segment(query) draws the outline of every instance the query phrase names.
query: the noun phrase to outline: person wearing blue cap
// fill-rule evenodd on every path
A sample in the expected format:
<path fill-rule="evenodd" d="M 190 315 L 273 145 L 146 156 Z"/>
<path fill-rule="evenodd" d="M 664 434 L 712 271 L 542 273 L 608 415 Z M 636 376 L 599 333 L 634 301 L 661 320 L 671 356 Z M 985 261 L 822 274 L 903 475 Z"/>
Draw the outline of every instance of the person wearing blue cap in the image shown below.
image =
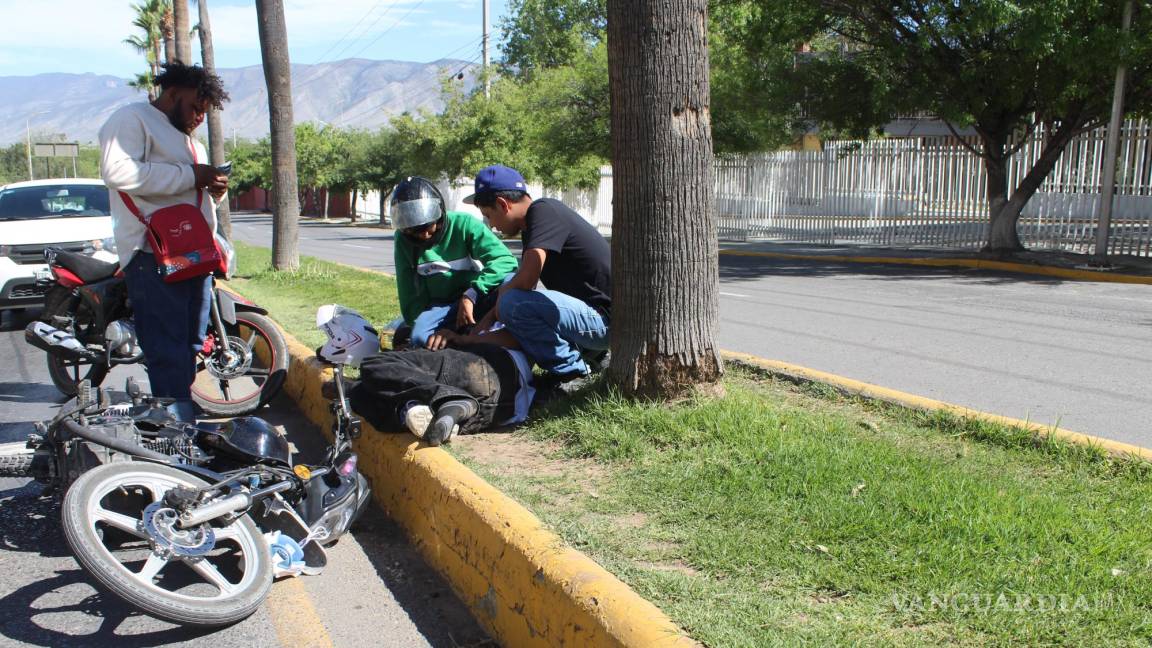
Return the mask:
<path fill-rule="evenodd" d="M 497 304 L 477 325 L 477 330 L 485 331 L 498 321 L 505 327 L 496 337 L 512 338 L 540 367 L 550 372 L 558 382 L 564 383 L 587 376 L 591 371 L 585 357 L 603 358 L 608 348 L 611 307 L 611 257 L 608 243 L 591 224 L 562 202 L 549 198 L 531 199 L 523 176 L 517 170 L 501 165 L 483 168 L 475 178 L 475 193 L 465 199 L 465 203 L 476 204 L 490 225 L 507 237 L 522 236 L 523 250 L 519 269 L 500 289 Z M 539 282 L 545 289 L 535 290 Z"/>

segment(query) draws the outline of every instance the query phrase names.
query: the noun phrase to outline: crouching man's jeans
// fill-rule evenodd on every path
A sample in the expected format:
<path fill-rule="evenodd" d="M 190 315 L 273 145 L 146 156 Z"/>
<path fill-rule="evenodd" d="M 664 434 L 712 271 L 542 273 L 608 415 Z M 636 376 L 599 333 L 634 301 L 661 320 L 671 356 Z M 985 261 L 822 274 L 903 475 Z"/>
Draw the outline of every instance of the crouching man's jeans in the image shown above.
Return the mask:
<path fill-rule="evenodd" d="M 138 252 L 124 269 L 136 333 L 147 362 L 147 370 L 151 391 L 154 396 L 175 399 L 179 418 L 189 419 L 192 412 L 191 388 L 196 372 L 196 355 L 202 346 L 209 319 L 211 282 L 208 276 L 167 284 L 158 273 L 154 257 L 150 252 Z"/>
<path fill-rule="evenodd" d="M 548 290 L 532 291 L 513 289 L 505 292 L 499 303 L 500 320 L 520 344 L 524 352 L 543 369 L 559 375 L 586 375 L 590 370 L 580 355 L 582 350 L 599 351 L 609 348 L 609 327 L 602 315 L 583 301 L 560 292 Z"/>

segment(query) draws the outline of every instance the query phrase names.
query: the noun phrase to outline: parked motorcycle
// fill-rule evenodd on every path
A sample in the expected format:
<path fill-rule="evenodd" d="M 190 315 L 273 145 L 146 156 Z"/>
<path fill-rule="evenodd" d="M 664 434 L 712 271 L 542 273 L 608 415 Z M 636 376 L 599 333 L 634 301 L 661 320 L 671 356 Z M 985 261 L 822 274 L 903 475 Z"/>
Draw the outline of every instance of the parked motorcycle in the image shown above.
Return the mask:
<path fill-rule="evenodd" d="M 41 318 L 25 328 L 25 341 L 47 352 L 48 372 L 55 386 L 65 395 L 76 396 L 78 385 L 85 380 L 98 387 L 114 365 L 146 362 L 136 338 L 124 275 L 116 264 L 53 247 L 44 251 L 51 273 Z M 218 416 L 237 416 L 253 412 L 273 398 L 284 382 L 289 356 L 286 343 L 278 328 L 266 316 L 267 310 L 232 293 L 218 289 L 214 283 L 211 293 L 211 316 L 203 347 L 198 357 L 196 381 L 192 384 L 192 397 L 207 414 Z"/>
<path fill-rule="evenodd" d="M 82 380 L 76 400 L 68 403 L 51 423 L 42 423 L 19 452 L 10 444 L 0 445 L 0 476 L 30 476 L 65 491 L 61 516 L 66 538 L 79 563 L 103 586 L 148 614 L 179 624 L 208 627 L 234 623 L 254 613 L 268 594 L 275 575 L 319 574 L 327 562 L 323 546 L 336 541 L 366 508 L 370 486 L 359 472 L 350 441 L 360 433 L 360 421 L 351 415 L 338 372 L 338 400 L 331 405 L 336 416 L 332 443 L 319 465 L 294 463 L 287 440 L 260 418 L 242 417 L 219 423 L 178 423 L 159 401 L 141 396 L 132 383 L 127 387 L 132 401 L 113 405 L 108 391 L 93 390 Z"/>

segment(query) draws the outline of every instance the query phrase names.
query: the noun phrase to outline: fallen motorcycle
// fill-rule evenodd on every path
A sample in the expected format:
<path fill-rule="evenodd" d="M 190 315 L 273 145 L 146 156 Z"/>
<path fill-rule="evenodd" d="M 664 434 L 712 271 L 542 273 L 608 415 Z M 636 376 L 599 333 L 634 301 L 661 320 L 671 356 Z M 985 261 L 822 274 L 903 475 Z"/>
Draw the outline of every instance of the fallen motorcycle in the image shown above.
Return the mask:
<path fill-rule="evenodd" d="M 75 396 L 80 382 L 85 380 L 98 387 L 113 366 L 147 362 L 136 339 L 124 276 L 117 264 L 52 247 L 44 251 L 51 273 L 42 316 L 25 328 L 25 341 L 47 352 L 48 373 L 53 383 L 64 395 Z M 251 302 L 214 286 L 211 291 L 210 323 L 197 362 L 197 375 L 192 387 L 192 397 L 207 415 L 236 416 L 251 413 L 272 399 L 285 381 L 289 354 L 285 340 L 264 309 Z"/>
<path fill-rule="evenodd" d="M 365 509 L 371 491 L 368 482 L 359 472 L 350 441 L 360 433 L 360 421 L 351 415 L 338 369 L 332 444 L 319 464 L 294 463 L 286 438 L 257 417 L 240 417 L 221 423 L 177 423 L 163 402 L 142 396 L 131 380 L 126 390 L 131 400 L 112 405 L 109 390 L 94 390 L 82 381 L 78 394 L 52 422 L 39 424 L 20 452 L 10 444 L 0 445 L 0 476 L 31 476 L 63 491 L 62 522 L 65 536 L 79 563 L 101 584 L 142 611 L 174 623 L 205 627 L 232 624 L 254 613 L 268 594 L 275 575 L 320 574 L 327 561 L 323 546 L 336 541 Z"/>

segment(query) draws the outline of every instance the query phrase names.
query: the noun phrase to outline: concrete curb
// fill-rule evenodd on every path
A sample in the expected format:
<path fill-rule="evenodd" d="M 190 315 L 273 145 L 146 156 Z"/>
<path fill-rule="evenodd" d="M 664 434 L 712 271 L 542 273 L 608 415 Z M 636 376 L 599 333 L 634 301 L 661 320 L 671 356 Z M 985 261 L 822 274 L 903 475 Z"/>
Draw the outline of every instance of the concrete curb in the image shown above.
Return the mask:
<path fill-rule="evenodd" d="M 699 646 L 658 609 L 596 563 L 568 545 L 525 508 L 485 482 L 443 450 L 422 445 L 407 434 L 384 434 L 365 423 L 362 437 L 356 441 L 360 469 L 371 479 L 376 500 L 401 525 L 424 556 L 446 579 L 488 632 L 504 646 L 563 646 L 684 647 Z M 333 422 L 328 402 L 319 394 L 322 382 L 332 376 L 303 345 L 286 333 L 291 357 L 285 389 L 308 418 L 329 434 Z"/>
<path fill-rule="evenodd" d="M 832 261 L 850 263 L 892 264 L 939 267 L 964 267 L 978 269 L 1004 271 L 1077 280 L 1116 283 L 1152 285 L 1152 277 L 1028 264 L 1024 263 L 965 258 L 927 258 L 879 257 L 840 255 L 812 255 L 728 249 L 719 249 L 721 255 L 807 260 Z"/>
<path fill-rule="evenodd" d="M 988 413 L 941 401 L 930 399 L 779 361 L 769 360 L 738 352 L 722 351 L 722 355 L 726 360 L 747 364 L 792 381 L 827 384 L 847 394 L 881 401 L 913 409 L 927 411 L 942 411 L 964 417 L 997 423 L 1030 431 L 1040 436 L 1051 436 L 1072 443 L 1100 448 L 1116 456 L 1152 461 L 1152 449 L 1080 433 L 1053 426 L 1047 426 L 1032 422 Z"/>

